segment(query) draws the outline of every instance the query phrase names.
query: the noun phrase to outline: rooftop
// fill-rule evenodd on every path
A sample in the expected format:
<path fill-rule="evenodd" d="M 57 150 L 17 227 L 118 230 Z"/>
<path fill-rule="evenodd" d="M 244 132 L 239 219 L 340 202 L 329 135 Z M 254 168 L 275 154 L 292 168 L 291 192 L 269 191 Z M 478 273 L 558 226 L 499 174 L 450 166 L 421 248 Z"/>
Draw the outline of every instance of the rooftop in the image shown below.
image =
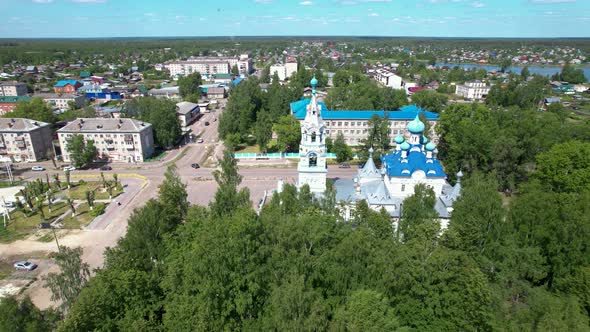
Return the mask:
<path fill-rule="evenodd" d="M 194 103 L 188 102 L 180 102 L 176 104 L 177 108 L 177 113 L 183 114 L 187 114 L 194 110 L 196 107 L 198 110 L 199 106 L 199 105 Z"/>
<path fill-rule="evenodd" d="M 0 132 L 15 131 L 31 131 L 42 127 L 49 126 L 49 124 L 44 122 L 37 121 L 24 118 L 0 118 Z"/>
<path fill-rule="evenodd" d="M 54 86 L 55 87 L 63 87 L 69 84 L 70 85 L 75 85 L 79 82 L 76 80 L 60 80 L 62 81 L 58 81 Z"/>
<path fill-rule="evenodd" d="M 0 103 L 17 103 L 22 101 L 23 102 L 27 102 L 31 101 L 32 97 L 28 96 L 0 96 Z"/>
<path fill-rule="evenodd" d="M 33 95 L 33 98 L 52 99 L 73 99 L 77 97 L 75 94 L 67 94 L 49 93 L 37 93 Z"/>
<path fill-rule="evenodd" d="M 418 112 L 424 112 L 425 116 L 427 120 L 438 120 L 438 114 L 423 110 L 419 107 L 415 105 L 410 105 L 404 106 L 397 110 L 385 111 L 387 110 L 328 110 L 324 103 L 318 101 L 318 104 L 321 108 L 321 115 L 324 120 L 345 120 L 349 119 L 358 120 L 369 120 L 375 114 L 382 118 L 387 114 L 389 119 L 398 120 L 413 120 Z M 303 120 L 305 117 L 307 105 L 310 103 L 310 99 L 303 99 L 290 104 L 290 108 L 293 115 L 299 120 Z"/>
<path fill-rule="evenodd" d="M 117 119 L 99 118 L 80 118 L 70 122 L 65 126 L 57 131 L 60 132 L 129 132 L 134 133 L 139 132 L 152 125 L 151 124 L 134 119 L 124 118 Z"/>
<path fill-rule="evenodd" d="M 2 81 L 1 83 L 0 81 L 0 86 L 11 86 L 20 85 L 24 85 L 26 84 L 22 82 L 12 81 Z"/>

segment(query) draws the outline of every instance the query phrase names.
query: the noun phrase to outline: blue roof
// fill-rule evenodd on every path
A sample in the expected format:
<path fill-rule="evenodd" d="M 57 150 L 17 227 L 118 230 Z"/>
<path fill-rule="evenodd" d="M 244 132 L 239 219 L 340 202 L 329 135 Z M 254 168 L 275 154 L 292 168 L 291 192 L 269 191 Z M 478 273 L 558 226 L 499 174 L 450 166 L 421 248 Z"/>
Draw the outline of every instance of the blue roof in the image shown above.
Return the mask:
<path fill-rule="evenodd" d="M 79 82 L 76 80 L 60 80 L 53 86 L 57 87 L 61 87 L 65 86 L 69 84 L 71 85 L 75 85 Z"/>
<path fill-rule="evenodd" d="M 237 79 L 236 77 L 233 81 L 233 85 L 236 86 L 241 83 L 242 80 L 243 82 L 243 78 L 239 77 Z"/>
<path fill-rule="evenodd" d="M 370 120 L 375 114 L 383 118 L 387 114 L 389 115 L 389 119 L 396 120 L 413 120 L 416 116 L 418 112 L 424 112 L 427 120 L 438 120 L 438 114 L 428 111 L 424 111 L 419 107 L 415 105 L 410 105 L 404 106 L 397 110 L 386 111 L 384 110 L 328 110 L 323 102 L 317 102 L 321 109 L 321 115 L 324 120 L 345 120 L 349 119 L 356 120 Z M 298 101 L 290 103 L 290 108 L 292 113 L 297 119 L 302 120 L 305 118 L 307 105 L 310 103 L 310 99 L 302 99 Z"/>
<path fill-rule="evenodd" d="M 411 177 L 414 172 L 421 170 L 426 174 L 426 177 L 433 178 L 446 178 L 446 174 L 445 174 L 442 166 L 438 160 L 433 158 L 427 158 L 424 152 L 420 151 L 417 151 L 416 147 L 420 148 L 420 145 L 412 145 L 412 146 L 405 161 L 402 157 L 402 151 L 395 150 L 392 153 L 382 157 L 382 161 L 385 163 L 387 172 L 389 176 L 398 177 Z"/>

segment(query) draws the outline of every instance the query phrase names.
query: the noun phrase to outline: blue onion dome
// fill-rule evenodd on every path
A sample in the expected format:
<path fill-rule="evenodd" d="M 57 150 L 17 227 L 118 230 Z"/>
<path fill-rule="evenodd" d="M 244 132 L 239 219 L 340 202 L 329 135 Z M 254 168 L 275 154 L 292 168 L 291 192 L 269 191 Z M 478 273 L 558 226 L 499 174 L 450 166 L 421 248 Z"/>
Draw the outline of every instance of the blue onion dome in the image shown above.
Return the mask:
<path fill-rule="evenodd" d="M 425 127 L 424 122 L 423 124 L 420 120 L 418 115 L 416 115 L 415 119 L 408 124 L 407 129 L 412 133 L 416 134 L 421 133 L 424 131 Z"/>
<path fill-rule="evenodd" d="M 310 83 L 312 87 L 316 87 L 318 83 L 318 81 L 315 77 L 315 76 L 311 79 Z"/>
<path fill-rule="evenodd" d="M 422 136 L 421 143 L 424 144 L 428 143 L 428 138 L 426 136 Z"/>
<path fill-rule="evenodd" d="M 425 147 L 427 151 L 432 151 L 437 148 L 436 147 L 436 146 L 432 141 L 427 144 L 426 145 Z"/>
<path fill-rule="evenodd" d="M 407 150 L 410 149 L 410 144 L 407 142 L 403 142 L 401 145 L 401 149 L 403 150 Z"/>
<path fill-rule="evenodd" d="M 404 142 L 405 140 L 402 136 L 398 134 L 395 139 L 395 143 L 398 144 L 400 144 Z"/>

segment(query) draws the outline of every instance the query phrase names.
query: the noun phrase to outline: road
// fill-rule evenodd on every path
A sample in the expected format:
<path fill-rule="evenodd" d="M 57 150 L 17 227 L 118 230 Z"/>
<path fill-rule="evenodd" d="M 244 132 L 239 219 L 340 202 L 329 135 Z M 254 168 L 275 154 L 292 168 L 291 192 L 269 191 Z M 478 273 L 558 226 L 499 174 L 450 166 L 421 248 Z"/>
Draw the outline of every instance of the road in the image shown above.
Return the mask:
<path fill-rule="evenodd" d="M 111 204 L 100 219 L 96 220 L 85 230 L 67 231 L 59 231 L 59 244 L 71 247 L 81 246 L 84 250 L 83 259 L 92 269 L 101 267 L 104 259 L 103 255 L 105 248 L 115 246 L 118 239 L 126 233 L 127 221 L 134 209 L 141 207 L 148 200 L 157 196 L 158 187 L 163 180 L 167 165 L 176 163 L 178 173 L 187 187 L 188 200 L 191 204 L 206 205 L 212 200 L 217 189 L 212 173 L 215 168 L 205 167 L 194 169 L 190 164 L 197 163 L 203 166 L 214 165 L 212 161 L 222 157 L 223 145 L 217 137 L 218 113 L 208 113 L 190 126 L 193 133 L 203 139 L 203 143 L 190 143 L 169 152 L 162 161 L 139 164 L 111 163 L 113 170 L 104 172 L 108 178 L 113 173 L 119 174 L 122 182 L 126 186 L 124 194 L 116 199 L 121 205 Z M 293 168 L 257 165 L 239 169 L 243 179 L 241 187 L 248 187 L 254 207 L 266 193 L 275 189 L 280 178 L 287 183 L 295 183 L 297 178 L 297 170 Z M 32 239 L 23 239 L 10 244 L 0 244 L 0 257 L 21 257 L 27 253 L 50 252 L 58 251 L 54 242 L 42 242 Z M 28 287 L 24 293 L 30 296 L 37 306 L 43 309 L 56 304 L 50 301 L 50 295 L 43 285 L 40 277 Z M 58 173 L 63 177 L 63 171 L 55 170 L 51 162 L 38 163 L 47 168 L 47 172 L 30 172 L 31 165 L 16 165 L 15 176 L 28 180 L 45 177 L 45 173 L 51 174 Z M 342 169 L 330 166 L 328 174 L 329 178 L 351 177 L 356 168 Z M 72 171 L 72 178 L 99 179 L 99 169 Z M 39 277 L 57 268 L 48 259 L 40 265 Z M 208 127 L 203 124 L 209 122 Z"/>

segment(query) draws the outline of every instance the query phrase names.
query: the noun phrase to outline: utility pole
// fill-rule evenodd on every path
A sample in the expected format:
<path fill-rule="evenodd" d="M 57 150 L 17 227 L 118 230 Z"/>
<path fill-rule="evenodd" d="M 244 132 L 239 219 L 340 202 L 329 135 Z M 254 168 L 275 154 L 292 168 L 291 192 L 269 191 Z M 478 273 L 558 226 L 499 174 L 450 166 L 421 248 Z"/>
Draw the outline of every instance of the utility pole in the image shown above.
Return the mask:
<path fill-rule="evenodd" d="M 58 239 L 56 235 L 55 230 L 53 226 L 50 226 L 51 229 L 54 236 L 55 241 L 58 248 L 58 252 L 61 252 L 61 249 L 59 244 Z"/>

